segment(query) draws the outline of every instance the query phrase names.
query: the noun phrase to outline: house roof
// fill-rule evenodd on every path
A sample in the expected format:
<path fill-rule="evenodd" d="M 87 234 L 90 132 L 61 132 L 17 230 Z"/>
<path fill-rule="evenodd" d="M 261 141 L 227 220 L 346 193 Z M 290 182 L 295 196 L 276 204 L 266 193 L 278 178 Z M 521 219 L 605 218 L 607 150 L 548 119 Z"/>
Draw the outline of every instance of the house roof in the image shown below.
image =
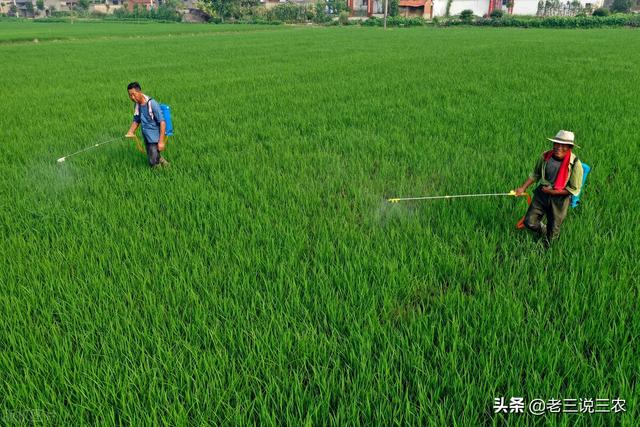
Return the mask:
<path fill-rule="evenodd" d="M 400 0 L 399 2 L 399 6 L 404 7 L 421 7 L 425 5 L 425 0 Z"/>

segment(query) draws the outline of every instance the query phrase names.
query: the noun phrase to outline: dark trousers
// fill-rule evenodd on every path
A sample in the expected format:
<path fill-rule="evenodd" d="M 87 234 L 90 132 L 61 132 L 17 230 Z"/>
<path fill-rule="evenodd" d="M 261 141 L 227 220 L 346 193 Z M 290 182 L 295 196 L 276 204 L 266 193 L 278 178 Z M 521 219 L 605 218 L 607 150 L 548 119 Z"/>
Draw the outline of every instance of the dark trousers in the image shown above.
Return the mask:
<path fill-rule="evenodd" d="M 544 193 L 539 185 L 534 192 L 534 196 L 526 214 L 524 223 L 527 228 L 546 237 L 548 243 L 559 236 L 560 228 L 567 214 L 571 196 L 552 196 Z M 547 223 L 546 226 L 540 220 L 546 216 Z"/>
<path fill-rule="evenodd" d="M 149 163 L 149 164 L 152 168 L 160 163 L 161 156 L 158 148 L 158 144 L 156 143 L 149 143 L 145 142 L 146 151 Z"/>

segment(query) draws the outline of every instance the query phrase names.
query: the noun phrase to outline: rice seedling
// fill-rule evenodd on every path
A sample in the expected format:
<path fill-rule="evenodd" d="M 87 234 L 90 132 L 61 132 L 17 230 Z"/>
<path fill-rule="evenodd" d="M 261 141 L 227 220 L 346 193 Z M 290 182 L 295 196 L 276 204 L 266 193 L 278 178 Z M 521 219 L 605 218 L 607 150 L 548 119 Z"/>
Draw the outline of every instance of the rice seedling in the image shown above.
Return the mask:
<path fill-rule="evenodd" d="M 0 161 L 0 287 L 0 420 L 5 424 L 25 422 L 64 425 L 96 424 L 429 425 L 573 424 L 634 425 L 638 348 L 638 207 L 633 198 L 639 149 L 635 140 L 640 58 L 640 32 L 621 30 L 567 31 L 459 28 L 445 29 L 310 28 L 286 27 L 260 31 L 173 30 L 180 26 L 154 24 L 151 35 L 135 25 L 109 24 L 76 37 L 77 26 L 56 24 L 66 40 L 35 43 L 0 43 L 2 85 Z M 572 129 L 582 148 L 577 154 L 594 168 L 581 206 L 570 213 L 559 240 L 548 251 L 514 225 L 526 209 L 521 199 L 503 197 L 388 204 L 387 197 L 507 192 L 521 183 L 557 129 Z M 125 134 L 133 113 L 125 85 L 137 79 L 145 92 L 172 107 L 176 135 L 167 148 L 170 170 L 153 171 L 125 138 L 58 164 L 56 159 L 94 143 Z M 614 414 L 494 414 L 494 397 L 627 399 L 626 412 Z M 0 23 L 1 41 L 44 36 Z"/>

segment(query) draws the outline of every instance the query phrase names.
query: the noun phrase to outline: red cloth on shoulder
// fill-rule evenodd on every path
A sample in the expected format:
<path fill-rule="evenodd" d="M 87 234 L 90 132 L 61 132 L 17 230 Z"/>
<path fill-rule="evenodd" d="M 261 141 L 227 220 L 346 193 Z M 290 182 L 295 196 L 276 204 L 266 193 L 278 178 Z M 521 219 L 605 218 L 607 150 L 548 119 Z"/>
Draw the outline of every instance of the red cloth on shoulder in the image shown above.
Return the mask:
<path fill-rule="evenodd" d="M 564 190 L 568 181 L 569 177 L 569 166 L 571 155 L 571 150 L 569 150 L 563 159 L 555 181 L 553 184 L 553 188 L 557 190 Z M 543 153 L 544 160 L 549 161 L 553 154 L 553 149 Z"/>

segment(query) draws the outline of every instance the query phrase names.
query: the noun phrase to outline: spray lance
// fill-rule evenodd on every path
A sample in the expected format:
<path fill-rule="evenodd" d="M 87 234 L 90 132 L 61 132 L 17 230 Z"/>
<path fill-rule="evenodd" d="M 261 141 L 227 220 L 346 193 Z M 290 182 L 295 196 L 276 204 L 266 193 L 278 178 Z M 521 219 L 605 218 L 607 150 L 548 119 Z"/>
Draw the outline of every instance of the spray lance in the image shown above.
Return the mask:
<path fill-rule="evenodd" d="M 57 160 L 58 163 L 64 163 L 66 160 L 68 158 L 87 151 L 93 149 L 94 149 L 100 146 L 111 142 L 116 141 L 121 139 L 121 137 L 117 137 L 119 138 L 114 138 L 109 140 L 98 143 L 93 144 L 90 146 L 77 151 L 73 153 L 67 155 L 58 159 Z"/>
<path fill-rule="evenodd" d="M 390 198 L 386 200 L 391 203 L 397 203 L 407 201 L 436 200 L 441 199 L 471 198 L 472 197 L 498 197 L 502 196 L 525 197 L 526 195 L 528 204 L 532 203 L 531 202 L 531 196 L 527 193 L 523 193 L 519 195 L 513 190 L 507 193 L 490 193 L 472 194 L 452 195 L 436 196 L 414 197 L 394 198 Z M 516 228 L 520 229 L 524 228 L 524 217 L 522 217 L 516 225 Z"/>
<path fill-rule="evenodd" d="M 123 139 L 122 137 L 118 137 L 109 140 L 93 144 L 87 147 L 65 156 L 57 159 L 57 163 L 63 163 L 70 157 L 96 148 L 105 144 L 106 144 Z M 141 142 L 136 135 L 125 135 L 126 138 L 134 138 L 136 145 L 136 149 L 143 154 L 145 154 L 145 150 L 142 146 Z"/>

